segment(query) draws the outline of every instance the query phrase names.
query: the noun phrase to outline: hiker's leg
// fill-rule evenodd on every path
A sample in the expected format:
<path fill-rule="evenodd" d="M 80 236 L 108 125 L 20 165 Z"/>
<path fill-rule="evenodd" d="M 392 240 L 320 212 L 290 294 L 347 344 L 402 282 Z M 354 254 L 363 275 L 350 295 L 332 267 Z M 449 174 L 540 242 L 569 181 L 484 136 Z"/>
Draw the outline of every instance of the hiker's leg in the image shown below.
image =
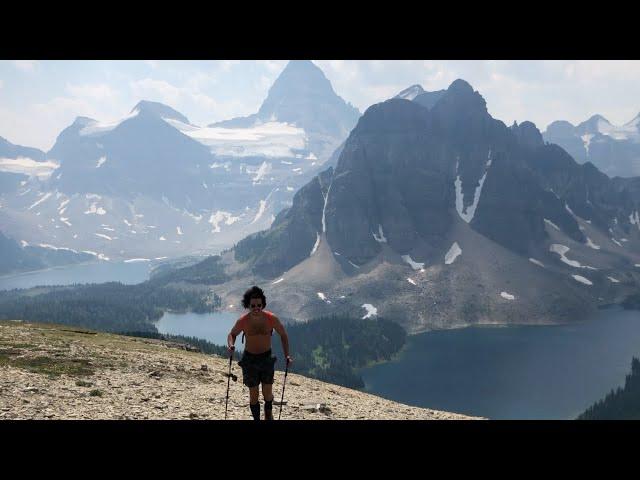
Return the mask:
<path fill-rule="evenodd" d="M 262 392 L 265 403 L 264 407 L 265 413 L 265 420 L 273 420 L 272 407 L 273 409 L 273 403 L 272 384 L 268 384 L 262 383 Z"/>
<path fill-rule="evenodd" d="M 265 401 L 273 401 L 272 384 L 270 384 L 262 383 L 262 391 L 263 397 Z"/>
<path fill-rule="evenodd" d="M 260 416 L 259 393 L 259 386 L 249 387 L 250 395 L 250 407 L 252 415 L 255 420 L 260 420 Z"/>

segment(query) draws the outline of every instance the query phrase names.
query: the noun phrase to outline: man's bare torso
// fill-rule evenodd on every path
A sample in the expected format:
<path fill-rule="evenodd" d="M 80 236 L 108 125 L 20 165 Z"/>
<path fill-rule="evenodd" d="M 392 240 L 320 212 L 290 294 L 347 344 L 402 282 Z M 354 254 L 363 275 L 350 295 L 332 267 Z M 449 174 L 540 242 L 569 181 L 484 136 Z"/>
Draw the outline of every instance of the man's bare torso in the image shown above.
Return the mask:
<path fill-rule="evenodd" d="M 246 343 L 245 350 L 250 353 L 257 354 L 263 353 L 271 349 L 271 337 L 272 331 L 269 325 L 267 316 L 262 312 L 255 313 L 248 313 L 244 330 Z"/>

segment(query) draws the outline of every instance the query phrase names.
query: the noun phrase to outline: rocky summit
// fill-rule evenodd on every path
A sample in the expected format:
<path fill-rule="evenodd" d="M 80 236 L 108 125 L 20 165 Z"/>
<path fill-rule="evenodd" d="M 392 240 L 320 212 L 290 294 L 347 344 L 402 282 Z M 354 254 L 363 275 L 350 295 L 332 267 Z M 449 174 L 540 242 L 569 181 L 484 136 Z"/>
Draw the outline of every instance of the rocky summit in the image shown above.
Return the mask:
<path fill-rule="evenodd" d="M 101 333 L 73 327 L 48 324 L 34 324 L 17 321 L 2 321 L 0 325 L 0 419 L 224 419 L 227 385 L 228 359 L 195 351 L 193 347 L 171 342 Z M 460 420 L 477 418 L 453 413 L 409 406 L 361 392 L 290 373 L 287 377 L 281 420 L 402 420 Z M 239 379 L 229 385 L 228 420 L 251 420 L 248 404 L 248 389 L 242 385 L 242 371 L 234 360 L 232 371 Z M 274 387 L 274 417 L 279 414 L 284 373 L 276 371 Z"/>

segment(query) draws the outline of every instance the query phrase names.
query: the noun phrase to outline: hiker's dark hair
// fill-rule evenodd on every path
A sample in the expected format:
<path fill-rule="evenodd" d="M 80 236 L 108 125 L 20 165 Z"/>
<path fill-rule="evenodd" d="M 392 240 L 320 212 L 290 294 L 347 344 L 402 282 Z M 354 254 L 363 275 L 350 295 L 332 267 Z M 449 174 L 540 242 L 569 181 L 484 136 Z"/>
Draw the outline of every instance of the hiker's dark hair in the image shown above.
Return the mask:
<path fill-rule="evenodd" d="M 266 298 L 262 289 L 257 286 L 253 286 L 244 293 L 242 303 L 244 308 L 250 308 L 250 300 L 253 298 L 259 298 L 262 300 L 263 308 L 266 307 Z"/>

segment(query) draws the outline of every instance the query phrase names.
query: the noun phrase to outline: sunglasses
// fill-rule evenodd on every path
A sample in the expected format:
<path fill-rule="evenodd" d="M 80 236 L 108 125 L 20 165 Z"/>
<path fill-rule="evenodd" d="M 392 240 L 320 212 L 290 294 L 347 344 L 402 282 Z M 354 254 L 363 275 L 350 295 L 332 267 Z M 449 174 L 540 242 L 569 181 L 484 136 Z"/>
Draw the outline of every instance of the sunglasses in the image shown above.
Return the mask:
<path fill-rule="evenodd" d="M 250 304 L 250 308 L 262 308 L 262 304 Z"/>

